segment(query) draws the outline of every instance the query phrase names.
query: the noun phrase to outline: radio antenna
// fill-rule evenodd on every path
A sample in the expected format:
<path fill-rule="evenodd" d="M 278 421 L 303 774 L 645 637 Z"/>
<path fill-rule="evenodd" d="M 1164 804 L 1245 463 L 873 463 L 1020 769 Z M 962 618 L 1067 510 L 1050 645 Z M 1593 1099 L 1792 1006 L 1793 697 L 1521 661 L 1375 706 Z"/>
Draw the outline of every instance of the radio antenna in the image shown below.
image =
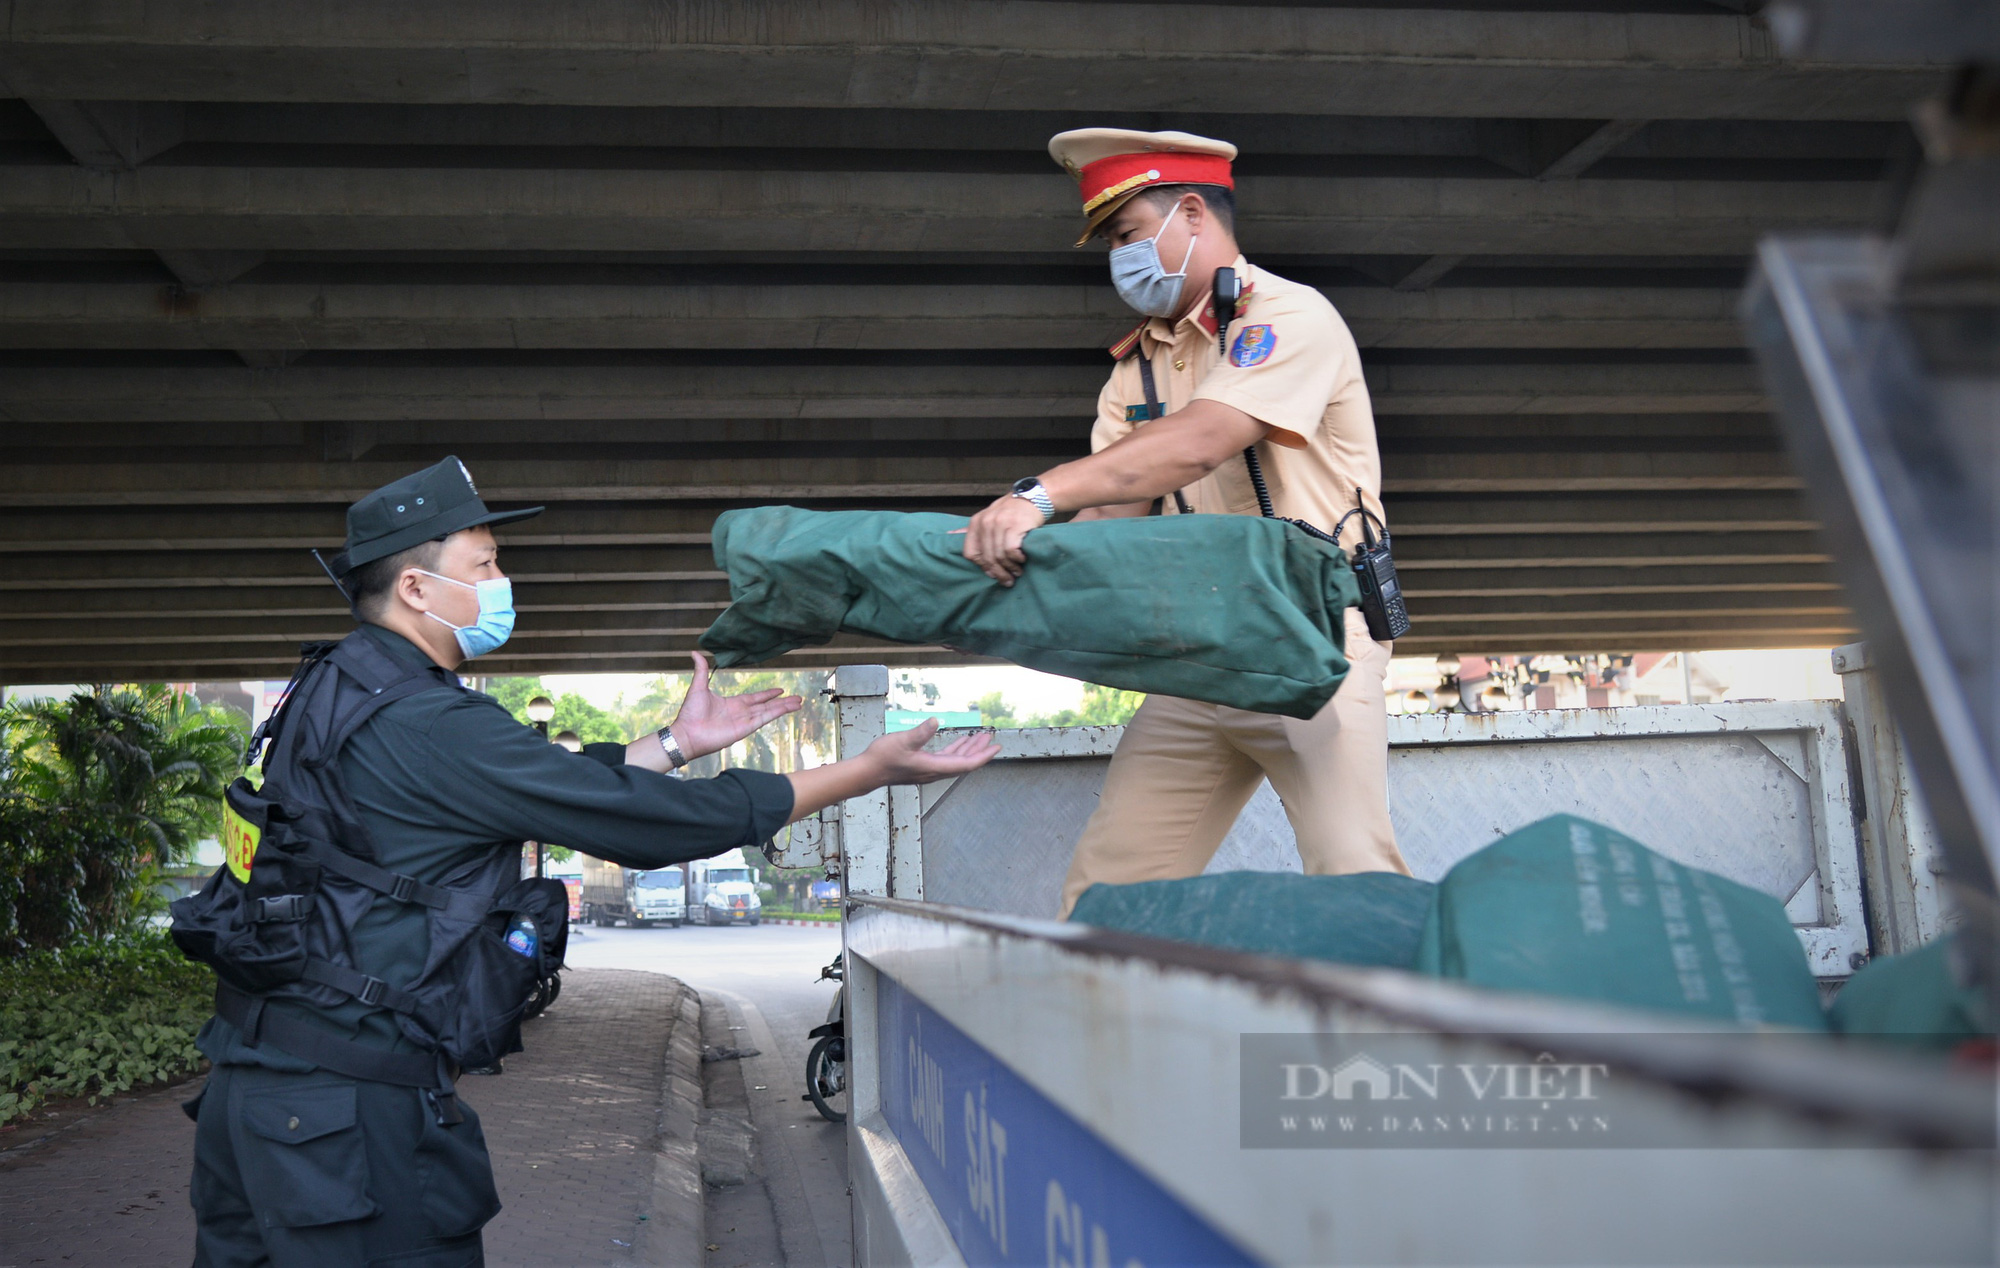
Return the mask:
<path fill-rule="evenodd" d="M 332 567 L 316 548 L 311 548 L 309 552 L 325 573 L 329 580 L 342 595 L 345 601 L 352 605 L 354 599 Z"/>

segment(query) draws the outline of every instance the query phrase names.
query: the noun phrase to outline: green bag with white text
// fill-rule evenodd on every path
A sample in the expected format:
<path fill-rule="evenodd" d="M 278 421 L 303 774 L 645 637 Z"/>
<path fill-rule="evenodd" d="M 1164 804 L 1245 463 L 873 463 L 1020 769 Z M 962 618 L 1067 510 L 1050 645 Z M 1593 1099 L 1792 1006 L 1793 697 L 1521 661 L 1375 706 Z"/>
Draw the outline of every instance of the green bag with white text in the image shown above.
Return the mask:
<path fill-rule="evenodd" d="M 1574 816 L 1557 815 L 1520 829 L 1458 862 L 1440 882 L 1418 957 L 1418 970 L 1498 990 L 1546 994 L 1742 1023 L 1825 1031 L 1816 982 L 1785 908 L 1773 897 L 1708 872 L 1680 865 L 1619 832 Z"/>

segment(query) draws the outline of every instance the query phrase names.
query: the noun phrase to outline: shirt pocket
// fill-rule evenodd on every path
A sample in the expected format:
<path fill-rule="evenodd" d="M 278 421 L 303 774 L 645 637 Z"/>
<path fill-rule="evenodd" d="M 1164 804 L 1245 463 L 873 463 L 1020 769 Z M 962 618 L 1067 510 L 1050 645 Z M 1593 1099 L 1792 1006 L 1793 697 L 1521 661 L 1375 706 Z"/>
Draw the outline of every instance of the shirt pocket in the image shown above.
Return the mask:
<path fill-rule="evenodd" d="M 356 1088 L 351 1084 L 324 1084 L 269 1089 L 244 1095 L 242 1102 L 243 1141 L 241 1175 L 252 1204 L 265 1227 L 307 1227 L 372 1217 L 381 1209 L 369 1194 L 369 1177 L 365 1144 L 357 1115 Z"/>

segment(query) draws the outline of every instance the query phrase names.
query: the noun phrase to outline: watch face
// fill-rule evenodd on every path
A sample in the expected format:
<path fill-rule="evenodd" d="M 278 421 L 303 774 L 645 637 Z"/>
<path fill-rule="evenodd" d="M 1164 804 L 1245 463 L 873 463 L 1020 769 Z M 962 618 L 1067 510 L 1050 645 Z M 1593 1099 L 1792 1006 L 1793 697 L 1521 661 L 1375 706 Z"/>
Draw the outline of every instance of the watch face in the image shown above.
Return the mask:
<path fill-rule="evenodd" d="M 1034 477 L 1028 477 L 1017 481 L 1012 487 L 1015 493 L 1028 493 L 1034 490 L 1040 482 Z"/>

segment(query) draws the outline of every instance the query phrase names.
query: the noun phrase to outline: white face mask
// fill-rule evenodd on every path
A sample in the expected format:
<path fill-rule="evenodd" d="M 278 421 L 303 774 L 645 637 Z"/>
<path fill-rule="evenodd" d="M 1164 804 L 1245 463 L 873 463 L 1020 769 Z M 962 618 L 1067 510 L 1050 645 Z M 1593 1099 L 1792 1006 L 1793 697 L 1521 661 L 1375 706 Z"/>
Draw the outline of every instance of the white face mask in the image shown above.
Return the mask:
<path fill-rule="evenodd" d="M 1109 264 L 1114 287 L 1122 300 L 1139 313 L 1168 319 L 1177 313 L 1188 267 L 1198 235 L 1192 235 L 1179 271 L 1167 274 L 1158 256 L 1158 241 L 1177 216 L 1182 204 L 1176 203 L 1152 239 L 1115 248 L 1109 254 Z"/>

